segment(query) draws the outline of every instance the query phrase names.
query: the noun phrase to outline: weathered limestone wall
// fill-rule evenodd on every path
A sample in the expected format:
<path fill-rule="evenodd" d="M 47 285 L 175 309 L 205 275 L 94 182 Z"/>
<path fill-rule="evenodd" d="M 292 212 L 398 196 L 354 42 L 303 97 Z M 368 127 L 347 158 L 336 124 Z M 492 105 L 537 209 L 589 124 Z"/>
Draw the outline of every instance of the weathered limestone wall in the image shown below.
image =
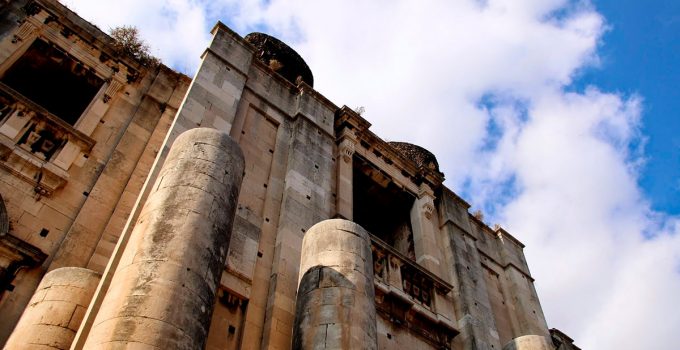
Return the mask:
<path fill-rule="evenodd" d="M 63 266 L 84 266 L 103 272 L 134 202 L 139 193 L 162 142 L 187 86 L 187 82 L 180 79 L 177 74 L 167 69 L 161 69 L 156 75 L 152 71 L 140 84 L 140 89 L 121 95 L 120 102 L 114 104 L 98 128 L 94 130 L 93 137 L 103 141 L 95 146 L 91 158 L 104 160 L 103 164 L 96 164 L 102 169 L 59 248 L 49 269 L 53 269 Z"/>
<path fill-rule="evenodd" d="M 248 301 L 243 299 L 239 296 L 224 288 L 221 288 L 217 295 L 217 301 L 214 309 L 205 349 L 208 350 L 225 350 L 240 349 L 244 331 L 245 314 L 248 308 Z"/>
<path fill-rule="evenodd" d="M 260 349 L 269 289 L 274 248 L 284 186 L 284 174 L 288 158 L 288 151 L 292 128 L 286 121 L 286 115 L 264 102 L 249 90 L 245 90 L 243 94 L 231 134 L 243 149 L 246 167 L 243 183 L 244 191 L 241 195 L 227 261 L 227 271 L 223 275 L 222 284 L 234 294 L 248 300 L 247 311 L 243 325 L 242 340 L 240 344 L 242 349 Z M 215 339 L 223 339 L 224 329 L 214 328 Z M 220 342 L 210 342 L 209 346 L 216 345 Z M 217 308 L 223 307 L 219 303 Z"/>
<path fill-rule="evenodd" d="M 224 265 L 244 166 L 242 154 L 238 145 L 224 133 L 213 129 L 199 128 L 185 132 L 176 139 L 136 225 L 93 326 L 85 344 L 86 349 L 114 348 L 119 345 L 136 343 L 167 349 L 202 349 L 205 345 L 217 288 Z"/>
<path fill-rule="evenodd" d="M 369 234 L 354 222 L 338 219 L 322 221 L 310 228 L 303 238 L 300 271 L 292 349 L 377 349 L 376 322 L 376 314 L 374 301 L 373 270 Z"/>
<path fill-rule="evenodd" d="M 434 210 L 434 195 L 431 188 L 425 184 L 421 184 L 417 197 L 411 210 L 411 216 L 410 220 L 413 231 L 414 248 L 417 262 L 431 272 L 440 277 L 444 276 L 441 264 L 441 244 L 439 239 L 438 218 L 436 215 L 432 215 Z"/>
<path fill-rule="evenodd" d="M 317 129 L 315 125 L 306 118 L 298 118 L 295 122 L 292 141 L 289 149 L 287 167 L 284 179 L 284 190 L 275 243 L 263 340 L 269 349 L 286 349 L 290 347 L 293 326 L 295 298 L 299 268 L 300 251 L 304 233 L 313 225 L 332 216 L 332 193 L 333 179 L 326 175 L 333 172 L 333 142 L 331 137 Z"/>
<path fill-rule="evenodd" d="M 62 125 L 61 131 L 69 135 L 69 140 L 86 139 L 92 143 L 92 149 L 81 149 L 70 141 L 48 163 L 16 144 L 21 134 L 14 135 L 8 127 L 0 135 L 0 152 L 4 155 L 0 165 L 0 192 L 5 200 L 12 229 L 9 233 L 23 244 L 48 256 L 38 264 L 22 268 L 12 282 L 15 288 L 0 295 L 0 313 L 3 317 L 0 327 L 0 345 L 6 340 L 46 271 L 69 266 L 85 267 L 102 272 L 138 195 L 190 81 L 184 76 L 164 67 L 148 69 L 127 58 L 118 56 L 111 49 L 111 38 L 55 1 L 46 0 L 30 10 L 22 8 L 28 1 L 16 1 L 3 6 L 0 30 L 0 77 L 35 40 L 39 39 L 59 47 L 106 82 L 74 125 Z M 62 182 L 54 189 L 42 195 L 40 189 L 49 181 Z M 14 125 L 22 129 L 27 120 Z M 5 238 L 0 238 L 0 245 L 5 244 Z"/>
<path fill-rule="evenodd" d="M 71 166 L 68 172 L 68 183 L 49 197 L 36 198 L 33 186 L 0 169 L 0 191 L 5 199 L 13 229 L 10 233 L 41 250 L 49 256 L 42 268 L 22 270 L 15 280 L 15 291 L 5 294 L 0 302 L 0 313 L 7 315 L 7 322 L 0 323 L 0 345 L 8 335 L 45 271 L 65 266 L 81 266 L 102 272 L 142 185 L 172 119 L 172 107 L 169 103 L 164 114 L 156 107 L 162 104 L 149 97 L 141 97 L 146 108 L 155 109 L 156 113 L 144 114 L 138 109 L 139 101 L 121 93 L 119 98 L 110 101 L 111 107 L 91 136 L 97 143 L 88 158 L 84 158 L 82 163 Z M 139 90 L 130 89 L 131 95 Z M 172 93 L 178 94 L 181 86 Z M 133 115 L 134 120 L 125 120 Z M 14 322 L 8 320 L 14 318 Z"/>
<path fill-rule="evenodd" d="M 260 62 L 252 61 L 253 49 L 237 35 L 219 23 L 213 30 L 213 40 L 203 56 L 203 60 L 160 150 L 137 203 L 142 203 L 148 194 L 171 145 L 180 132 L 200 126 L 215 128 L 227 132 L 242 145 L 246 160 L 244 187 L 248 189 L 238 207 L 233 236 L 234 247 L 229 251 L 226 271 L 222 276 L 222 284 L 230 293 L 246 301 L 248 305 L 242 343 L 243 348 L 259 348 L 263 338 L 265 343 L 286 348 L 290 346 L 300 245 L 304 231 L 318 221 L 332 217 L 334 204 L 333 196 L 334 178 L 325 174 L 333 174 L 333 113 L 337 108 L 311 89 L 297 87 L 279 77 Z M 120 250 L 125 246 L 139 211 L 139 204 L 135 204 L 119 241 Z M 101 297 L 111 283 L 105 274 L 101 292 L 95 298 L 91 315 L 95 314 L 102 302 Z M 120 253 L 113 252 L 108 269 L 115 270 Z M 288 234 L 281 235 L 281 222 L 286 222 Z M 275 342 L 268 341 L 271 334 L 276 338 Z M 225 332 L 216 327 L 214 332 Z M 94 320 L 89 315 L 89 325 Z"/>
<path fill-rule="evenodd" d="M 554 348 L 547 338 L 545 336 L 533 335 L 526 335 L 514 339 L 505 345 L 504 344 L 503 350 L 553 350 Z"/>
<path fill-rule="evenodd" d="M 559 330 L 551 327 L 550 332 L 552 343 L 556 349 L 554 350 L 582 350 L 574 344 L 574 340 Z"/>
<path fill-rule="evenodd" d="M 488 262 L 488 259 L 482 258 L 483 263 L 484 279 L 489 295 L 489 299 L 494 318 L 494 322 L 497 330 L 500 343 L 504 344 L 511 340 L 516 332 L 513 330 L 518 327 L 511 316 L 509 308 L 510 304 L 510 297 L 506 298 L 509 294 L 505 285 L 505 277 L 502 271 L 493 264 Z"/>
<path fill-rule="evenodd" d="M 454 288 L 453 295 L 460 333 L 454 340 L 454 348 L 459 349 L 501 349 L 501 344 L 491 311 L 491 305 L 484 280 L 484 271 L 481 264 L 481 258 L 476 246 L 477 238 L 471 234 L 471 225 L 468 217 L 467 208 L 452 192 L 444 191 L 440 202 L 439 213 L 441 217 L 442 229 L 449 238 L 447 246 L 450 250 L 449 256 L 450 262 L 449 272 L 452 276 Z"/>
<path fill-rule="evenodd" d="M 220 52 L 219 59 L 211 70 L 221 69 L 224 86 L 238 86 L 247 77 L 241 90 L 229 89 L 238 94 L 235 116 L 226 123 L 230 129 L 230 134 L 242 147 L 246 161 L 246 167 L 243 185 L 244 191 L 241 195 L 225 272 L 221 284 L 233 294 L 248 301 L 240 346 L 244 349 L 277 348 L 288 349 L 291 341 L 301 242 L 305 231 L 315 223 L 331 217 L 334 212 L 334 159 L 333 113 L 337 108 L 316 92 L 305 86 L 296 86 L 277 75 L 259 61 L 249 59 L 252 55 L 251 47 L 227 28 L 218 24 L 213 33 L 215 38 L 203 61 Z M 196 100 L 208 109 L 211 105 L 204 100 Z M 225 329 L 213 328 L 217 334 L 223 334 Z M 204 75 L 202 68 L 196 76 Z"/>
<path fill-rule="evenodd" d="M 546 320 L 542 310 L 534 284 L 534 278 L 530 275 L 528 266 L 522 250 L 524 245 L 501 228 L 497 232 L 499 238 L 497 241 L 497 249 L 500 253 L 501 257 L 500 263 L 503 267 L 504 272 L 506 293 L 509 297 L 508 309 L 513 316 L 514 314 L 516 321 L 516 331 L 515 336 L 524 335 L 539 335 L 548 338 L 550 337 Z"/>
<path fill-rule="evenodd" d="M 15 280 L 16 290 L 0 298 L 0 344 L 7 337 L 45 271 L 62 266 L 79 266 L 105 272 L 100 291 L 95 295 L 76 348 L 81 348 L 103 303 L 115 271 L 125 270 L 126 249 L 139 247 L 139 239 L 131 236 L 147 198 L 155 191 L 160 172 L 177 137 L 185 131 L 200 127 L 214 128 L 230 135 L 241 147 L 245 161 L 242 190 L 236 210 L 229 248 L 219 282 L 221 289 L 208 338 L 208 349 L 289 349 L 292 337 L 303 235 L 313 224 L 337 216 L 352 219 L 352 155 L 355 149 L 418 198 L 411 212 L 417 262 L 456 288 L 445 297 L 435 295 L 436 315 L 461 331 L 452 344 L 455 349 L 498 348 L 509 339 L 527 334 L 548 334 L 520 243 L 503 231 L 494 231 L 469 216 L 466 204 L 445 188 L 443 198 L 439 198 L 439 187 L 413 182 L 382 151 L 382 157 L 372 145 L 359 144 L 352 132 L 337 136 L 333 127 L 339 108 L 305 84 L 295 85 L 277 75 L 253 56 L 253 48 L 223 24 L 217 24 L 193 81 L 166 69 L 146 70 L 121 58 L 106 59 L 107 36 L 53 0 L 44 0 L 48 5 L 19 27 L 17 20 L 26 17 L 18 1 L 5 6 L 14 8 L 0 24 L 0 76 L 37 37 L 64 48 L 108 81 L 73 128 L 93 140 L 93 150 L 82 153 L 70 146 L 42 171 L 57 169 L 68 181 L 50 196 L 35 197 L 34 171 L 20 179 L 5 166 L 0 166 L 0 193 L 6 198 L 13 234 L 49 255 L 41 268 L 24 269 Z M 379 339 L 385 347 L 422 347 L 423 337 L 390 324 L 382 324 Z M 12 146 L 0 128 L 0 150 Z M 127 82 L 127 70 L 138 70 L 139 76 Z M 44 229 L 50 232 L 44 237 L 38 234 Z"/>
<path fill-rule="evenodd" d="M 377 349 L 381 350 L 408 349 L 428 350 L 430 349 L 434 350 L 439 348 L 425 341 L 420 337 L 413 334 L 407 328 L 389 321 L 382 317 L 377 317 Z"/>
<path fill-rule="evenodd" d="M 213 31 L 213 41 L 204 53 L 201 65 L 185 94 L 172 94 L 173 101 L 181 98 L 181 104 L 170 125 L 163 123 L 163 127 L 168 127 L 167 131 L 154 133 L 154 137 L 163 138 L 160 147 L 148 154 L 155 159 L 148 163 L 151 169 L 146 172 L 146 177 L 134 202 L 130 200 L 130 212 L 121 231 L 112 230 L 111 232 L 120 232 L 118 242 L 114 247 L 109 244 L 105 244 L 112 252 L 103 276 L 100 291 L 95 295 L 91 309 L 87 313 L 83 328 L 78 335 L 76 341 L 78 348 L 82 346 L 111 282 L 111 276 L 117 268 L 125 248 L 141 212 L 142 207 L 159 176 L 159 172 L 167 157 L 170 149 L 178 135 L 188 130 L 199 127 L 210 127 L 229 134 L 246 76 L 244 70 L 248 67 L 252 53 L 242 45 L 223 38 L 235 34 L 220 24 Z M 223 64 L 229 60 L 237 62 L 236 66 Z M 134 174 L 144 174 L 142 170 Z M 124 221 L 115 221 L 120 225 Z"/>
<path fill-rule="evenodd" d="M 74 337 L 101 276 L 98 272 L 82 268 L 71 267 L 53 270 L 45 275 L 25 310 L 13 333 L 5 345 L 4 349 L 11 350 L 44 348 L 57 349 L 68 349 Z"/>
<path fill-rule="evenodd" d="M 445 189 L 439 207 L 443 231 L 449 236 L 448 259 L 453 263 L 452 278 L 456 286 L 454 296 L 461 334 L 454 340 L 454 347 L 461 349 L 473 349 L 482 347 L 499 349 L 503 345 L 515 338 L 527 335 L 535 335 L 545 338 L 549 335 L 545 320 L 522 249 L 523 245 L 501 228 L 494 231 L 467 212 L 469 205 L 450 191 Z"/>

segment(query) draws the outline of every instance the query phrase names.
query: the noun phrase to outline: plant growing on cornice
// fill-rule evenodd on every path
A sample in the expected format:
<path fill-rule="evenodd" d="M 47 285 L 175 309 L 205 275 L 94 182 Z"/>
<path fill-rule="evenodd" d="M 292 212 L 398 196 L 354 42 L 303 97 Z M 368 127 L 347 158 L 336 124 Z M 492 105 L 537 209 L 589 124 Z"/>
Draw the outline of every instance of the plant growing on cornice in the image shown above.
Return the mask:
<path fill-rule="evenodd" d="M 124 26 L 113 27 L 110 31 L 110 35 L 114 40 L 114 49 L 120 54 L 129 56 L 135 59 L 144 66 L 149 67 L 154 67 L 160 65 L 160 60 L 149 53 L 150 49 L 148 44 L 140 38 L 138 28 L 134 26 Z"/>

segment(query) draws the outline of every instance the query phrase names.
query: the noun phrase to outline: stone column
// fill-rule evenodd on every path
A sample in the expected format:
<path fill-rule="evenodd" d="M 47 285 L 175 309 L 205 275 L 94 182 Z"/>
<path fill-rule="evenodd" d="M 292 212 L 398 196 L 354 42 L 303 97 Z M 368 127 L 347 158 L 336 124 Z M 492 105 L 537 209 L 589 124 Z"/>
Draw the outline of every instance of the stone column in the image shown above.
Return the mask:
<path fill-rule="evenodd" d="M 548 340 L 545 336 L 535 335 L 525 335 L 514 339 L 505 345 L 504 344 L 503 350 L 553 350 L 554 348 L 548 341 Z"/>
<path fill-rule="evenodd" d="M 353 220 L 353 155 L 355 151 L 356 139 L 352 131 L 348 129 L 344 129 L 340 138 L 340 142 L 337 147 L 339 153 L 336 155 L 337 163 L 337 178 L 336 201 L 336 210 L 339 217 L 349 220 Z"/>
<path fill-rule="evenodd" d="M 43 348 L 68 349 L 71 344 L 100 279 L 100 274 L 88 269 L 73 267 L 66 267 L 53 270 L 45 275 L 33 296 L 5 346 L 6 350 Z"/>
<path fill-rule="evenodd" d="M 175 140 L 135 226 L 85 344 L 85 349 L 106 349 L 135 346 L 164 349 L 204 349 L 219 281 L 224 266 L 245 162 L 240 148 L 226 133 L 212 129 L 198 128 L 184 132 Z"/>
<path fill-rule="evenodd" d="M 373 268 L 369 234 L 362 228 L 353 222 L 339 219 L 321 221 L 308 230 L 303 239 L 299 282 L 292 349 L 377 349 L 376 322 L 376 314 L 374 301 Z"/>
<path fill-rule="evenodd" d="M 418 196 L 414 203 L 410 213 L 413 232 L 414 248 L 417 262 L 424 267 L 438 276 L 442 278 L 441 267 L 441 255 L 436 235 L 439 233 L 438 225 L 433 224 L 433 220 L 437 220 L 434 205 L 434 194 L 429 185 L 424 183 L 420 185 Z"/>

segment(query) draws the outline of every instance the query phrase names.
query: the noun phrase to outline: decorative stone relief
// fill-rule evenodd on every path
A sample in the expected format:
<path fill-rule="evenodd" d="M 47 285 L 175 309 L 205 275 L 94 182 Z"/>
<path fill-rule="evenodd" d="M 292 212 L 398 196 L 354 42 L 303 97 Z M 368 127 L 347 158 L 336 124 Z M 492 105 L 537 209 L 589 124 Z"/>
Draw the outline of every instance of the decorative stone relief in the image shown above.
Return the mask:
<path fill-rule="evenodd" d="M 418 197 L 421 202 L 421 212 L 427 219 L 431 219 L 434 212 L 434 193 L 428 185 L 423 183 L 420 186 L 418 194 Z"/>
<path fill-rule="evenodd" d="M 424 340 L 439 349 L 450 349 L 450 341 L 458 332 L 453 324 L 442 322 L 434 301 L 435 295 L 444 296 L 451 292 L 452 287 L 429 272 L 419 265 L 412 262 L 405 256 L 378 239 L 371 237 L 372 243 L 371 247 L 374 266 L 375 303 L 378 314 L 398 326 L 405 327 Z"/>
<path fill-rule="evenodd" d="M 0 166 L 24 181 L 33 184 L 36 196 L 49 196 L 67 182 L 68 174 L 62 169 L 55 165 L 54 160 L 67 144 L 72 144 L 77 151 L 87 154 L 94 145 L 94 141 L 74 128 L 29 100 L 24 98 L 5 85 L 0 83 L 0 116 L 6 117 L 0 126 L 0 152 L 2 159 Z"/>
<path fill-rule="evenodd" d="M 344 162 L 349 163 L 351 162 L 353 155 L 355 152 L 355 143 L 353 140 L 349 139 L 345 139 L 343 140 L 342 140 L 339 146 L 339 151 L 342 158 Z"/>
<path fill-rule="evenodd" d="M 104 95 L 103 99 L 104 103 L 108 103 L 123 85 L 122 83 L 115 79 L 109 79 L 107 82 L 107 86 Z"/>
<path fill-rule="evenodd" d="M 11 234 L 0 235 L 0 294 L 5 291 L 14 289 L 12 282 L 21 268 L 38 266 L 46 259 L 47 255 L 38 248 L 32 245 L 27 243 Z"/>
<path fill-rule="evenodd" d="M 433 201 L 428 201 L 424 203 L 423 203 L 421 208 L 422 210 L 423 215 L 428 219 L 431 219 L 434 212 L 434 206 L 432 202 Z"/>
<path fill-rule="evenodd" d="M 28 38 L 37 30 L 37 27 L 33 24 L 28 21 L 24 21 L 18 29 L 16 34 L 13 36 L 12 43 L 15 43 L 26 40 Z"/>

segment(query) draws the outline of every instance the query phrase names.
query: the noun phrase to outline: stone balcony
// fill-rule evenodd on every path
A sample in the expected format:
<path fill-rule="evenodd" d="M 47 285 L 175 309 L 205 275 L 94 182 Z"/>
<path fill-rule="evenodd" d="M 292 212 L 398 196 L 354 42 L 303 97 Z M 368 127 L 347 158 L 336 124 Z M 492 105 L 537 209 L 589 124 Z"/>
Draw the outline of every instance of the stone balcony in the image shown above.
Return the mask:
<path fill-rule="evenodd" d="M 418 335 L 439 349 L 448 349 L 452 340 L 459 332 L 456 327 L 454 320 L 452 302 L 447 298 L 453 287 L 386 243 L 375 236 L 371 234 L 373 260 L 374 264 L 374 281 L 376 296 L 376 310 L 380 315 L 396 325 L 404 327 Z"/>
<path fill-rule="evenodd" d="M 20 94 L 5 84 L 0 83 L 0 165 L 11 173 L 23 180 L 33 185 L 37 195 L 49 196 L 68 181 L 68 169 L 78 155 L 87 155 L 95 144 L 93 140 L 44 108 Z"/>

